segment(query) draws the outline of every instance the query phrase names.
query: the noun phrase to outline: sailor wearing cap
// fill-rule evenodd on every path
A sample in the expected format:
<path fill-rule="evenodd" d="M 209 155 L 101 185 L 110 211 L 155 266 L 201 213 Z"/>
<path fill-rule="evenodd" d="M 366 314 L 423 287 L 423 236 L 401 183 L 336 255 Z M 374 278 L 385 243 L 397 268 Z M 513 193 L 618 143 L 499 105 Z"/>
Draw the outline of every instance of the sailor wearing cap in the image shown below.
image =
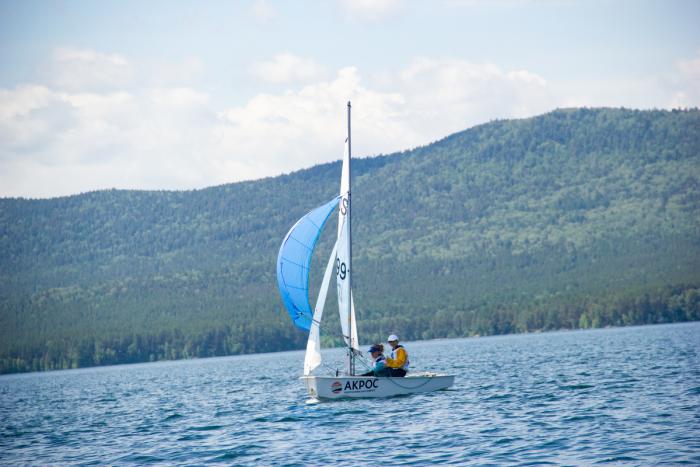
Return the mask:
<path fill-rule="evenodd" d="M 406 375 L 409 365 L 409 361 L 407 351 L 403 346 L 399 344 L 399 339 L 394 333 L 387 338 L 388 343 L 391 345 L 392 349 L 390 357 L 386 359 L 386 364 L 390 369 L 390 376 L 398 377 L 402 377 Z"/>
<path fill-rule="evenodd" d="M 372 370 L 360 376 L 389 376 L 389 370 L 386 366 L 385 361 L 385 357 L 383 354 L 383 344 L 375 344 L 370 347 L 368 351 L 372 358 Z"/>

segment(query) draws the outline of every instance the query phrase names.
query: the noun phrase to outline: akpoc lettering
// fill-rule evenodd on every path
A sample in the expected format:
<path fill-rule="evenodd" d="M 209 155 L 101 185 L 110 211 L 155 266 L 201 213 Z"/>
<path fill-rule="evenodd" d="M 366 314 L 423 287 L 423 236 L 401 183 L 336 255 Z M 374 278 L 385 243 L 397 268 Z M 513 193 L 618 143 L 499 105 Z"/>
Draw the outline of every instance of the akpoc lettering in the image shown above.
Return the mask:
<path fill-rule="evenodd" d="M 343 391 L 353 390 L 372 389 L 377 389 L 378 379 L 371 379 L 363 380 L 359 380 L 347 381 Z"/>

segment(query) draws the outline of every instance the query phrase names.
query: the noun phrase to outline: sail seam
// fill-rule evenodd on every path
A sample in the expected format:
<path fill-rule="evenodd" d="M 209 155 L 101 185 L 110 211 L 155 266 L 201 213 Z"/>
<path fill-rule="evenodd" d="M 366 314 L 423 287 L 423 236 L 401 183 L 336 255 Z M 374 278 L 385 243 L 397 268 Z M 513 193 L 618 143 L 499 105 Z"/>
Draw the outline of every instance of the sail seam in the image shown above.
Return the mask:
<path fill-rule="evenodd" d="M 299 244 L 306 248 L 307 250 L 312 251 L 313 251 L 313 249 L 304 243 L 294 237 L 290 236 L 289 239 L 294 240 Z M 318 228 L 317 225 L 316 227 Z"/>
<path fill-rule="evenodd" d="M 309 269 L 309 267 L 303 264 L 298 263 L 289 259 L 286 257 L 282 257 L 282 260 L 286 261 L 286 262 L 302 268 L 303 269 Z"/>

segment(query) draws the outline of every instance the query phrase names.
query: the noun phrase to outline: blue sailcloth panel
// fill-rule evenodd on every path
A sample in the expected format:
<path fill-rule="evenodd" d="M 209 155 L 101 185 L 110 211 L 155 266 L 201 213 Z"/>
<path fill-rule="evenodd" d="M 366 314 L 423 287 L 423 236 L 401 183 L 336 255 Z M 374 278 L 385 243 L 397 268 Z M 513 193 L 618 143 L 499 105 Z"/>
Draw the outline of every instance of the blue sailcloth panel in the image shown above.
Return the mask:
<path fill-rule="evenodd" d="M 339 202 L 339 196 L 329 202 L 313 210 L 300 219 L 291 229 L 286 236 L 280 248 L 277 264 L 277 274 L 278 284 L 283 302 L 295 325 L 304 330 L 309 330 L 311 326 L 313 313 L 308 297 L 309 275 L 310 265 L 313 251 L 322 229 L 328 218 Z"/>

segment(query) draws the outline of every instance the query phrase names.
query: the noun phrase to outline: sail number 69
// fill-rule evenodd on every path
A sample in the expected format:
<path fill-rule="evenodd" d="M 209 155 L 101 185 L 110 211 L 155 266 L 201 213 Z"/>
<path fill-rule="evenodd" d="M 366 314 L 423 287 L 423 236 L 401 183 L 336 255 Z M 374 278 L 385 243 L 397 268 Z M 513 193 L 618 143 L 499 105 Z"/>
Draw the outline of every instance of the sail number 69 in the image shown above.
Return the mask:
<path fill-rule="evenodd" d="M 345 279 L 347 275 L 347 268 L 346 263 L 340 261 L 340 258 L 336 258 L 336 275 L 340 277 L 341 281 Z"/>

